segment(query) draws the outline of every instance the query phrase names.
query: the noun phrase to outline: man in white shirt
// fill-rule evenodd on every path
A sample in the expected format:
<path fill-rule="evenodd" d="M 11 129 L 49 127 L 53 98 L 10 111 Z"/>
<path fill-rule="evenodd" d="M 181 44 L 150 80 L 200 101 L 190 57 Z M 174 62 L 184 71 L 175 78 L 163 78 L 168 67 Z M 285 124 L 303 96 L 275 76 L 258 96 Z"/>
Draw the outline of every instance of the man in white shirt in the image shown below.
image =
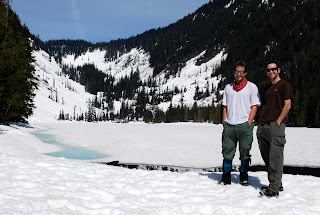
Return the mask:
<path fill-rule="evenodd" d="M 236 151 L 237 144 L 239 141 L 239 148 L 241 164 L 240 169 L 240 184 L 245 186 L 249 185 L 248 177 L 248 173 L 251 155 L 250 154 L 253 138 L 253 131 L 254 125 L 253 121 L 257 111 L 257 108 L 260 104 L 260 99 L 258 89 L 256 85 L 246 79 L 247 71 L 245 62 L 237 61 L 234 67 L 234 73 L 235 81 L 229 84 L 225 88 L 223 98 L 223 129 L 222 140 L 223 168 L 223 173 L 221 181 L 218 183 L 223 185 L 231 184 L 231 179 L 232 161 Z"/>

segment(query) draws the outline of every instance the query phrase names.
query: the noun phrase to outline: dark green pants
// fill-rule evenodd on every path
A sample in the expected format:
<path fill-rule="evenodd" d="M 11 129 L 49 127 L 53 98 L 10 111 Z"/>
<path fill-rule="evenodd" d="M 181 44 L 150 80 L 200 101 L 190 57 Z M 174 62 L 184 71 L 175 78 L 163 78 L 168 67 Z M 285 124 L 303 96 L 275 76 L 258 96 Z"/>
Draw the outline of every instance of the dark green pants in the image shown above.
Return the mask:
<path fill-rule="evenodd" d="M 222 145 L 222 152 L 224 159 L 229 160 L 233 160 L 236 150 L 237 144 L 239 141 L 239 145 L 240 159 L 241 161 L 249 159 L 251 158 L 250 151 L 252 146 L 253 136 L 253 129 L 254 127 L 253 122 L 250 127 L 248 122 L 238 125 L 230 125 L 226 123 L 223 123 Z"/>
<path fill-rule="evenodd" d="M 285 137 L 285 124 L 281 122 L 280 127 L 276 122 L 272 122 L 264 125 L 259 125 L 257 131 L 257 137 L 261 154 L 262 157 L 267 167 L 269 184 L 269 189 L 274 192 L 278 192 L 281 185 L 283 170 L 283 163 L 284 159 L 283 156 L 284 146 L 286 142 Z"/>

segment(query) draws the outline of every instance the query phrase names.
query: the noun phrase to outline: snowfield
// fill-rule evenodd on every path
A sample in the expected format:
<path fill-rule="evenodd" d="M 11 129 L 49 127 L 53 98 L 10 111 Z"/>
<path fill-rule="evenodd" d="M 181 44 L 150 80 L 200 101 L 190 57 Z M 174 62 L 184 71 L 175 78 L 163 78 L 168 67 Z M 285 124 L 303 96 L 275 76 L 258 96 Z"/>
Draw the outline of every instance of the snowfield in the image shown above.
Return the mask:
<path fill-rule="evenodd" d="M 104 161 L 117 159 L 121 161 L 157 163 L 176 165 L 205 166 L 220 166 L 221 160 L 221 148 L 220 139 L 222 127 L 218 125 L 185 123 L 155 125 L 140 123 L 119 124 L 115 123 L 58 122 L 54 123 L 31 124 L 27 127 L 12 125 L 11 127 L 0 125 L 0 214 L 72 214 L 76 215 L 87 214 L 133 214 L 138 215 L 161 214 L 165 215 L 170 214 L 281 214 L 320 214 L 320 194 L 318 190 L 320 179 L 316 177 L 284 174 L 283 179 L 284 191 L 280 193 L 279 198 L 270 199 L 259 196 L 259 188 L 268 184 L 266 172 L 249 172 L 250 186 L 246 187 L 240 185 L 238 172 L 232 172 L 232 184 L 228 186 L 217 185 L 221 177 L 221 172 L 197 172 L 177 173 L 157 171 L 133 170 L 99 164 L 87 160 L 73 160 L 48 156 L 41 154 L 58 150 L 55 146 L 43 143 L 36 137 L 30 133 L 45 128 L 49 129 L 59 139 L 65 143 L 93 148 L 109 155 Z M 285 148 L 285 163 L 304 166 L 312 163 L 319 167 L 317 139 L 320 137 L 317 129 L 309 129 L 299 128 L 301 132 L 297 132 L 296 128 L 287 128 L 288 142 Z M 261 159 L 254 142 L 252 153 L 253 164 L 259 164 Z M 309 146 L 314 148 L 310 154 L 301 153 Z M 309 145 L 302 145 L 300 139 L 304 139 L 304 143 Z M 299 151 L 301 157 L 295 158 Z M 233 161 L 238 162 L 237 156 Z"/>

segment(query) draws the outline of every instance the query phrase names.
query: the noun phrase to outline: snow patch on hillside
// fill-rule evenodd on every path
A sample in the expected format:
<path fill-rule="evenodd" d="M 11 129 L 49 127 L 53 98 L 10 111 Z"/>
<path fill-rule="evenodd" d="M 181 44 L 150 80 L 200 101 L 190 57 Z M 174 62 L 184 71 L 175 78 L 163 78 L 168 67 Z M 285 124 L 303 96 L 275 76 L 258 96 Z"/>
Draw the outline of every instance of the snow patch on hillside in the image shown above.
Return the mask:
<path fill-rule="evenodd" d="M 227 4 L 225 6 L 226 9 L 230 7 L 235 1 L 236 0 L 232 0 Z"/>
<path fill-rule="evenodd" d="M 64 110 L 64 113 L 68 113 L 75 116 L 84 113 L 87 109 L 87 102 L 94 99 L 94 95 L 87 93 L 84 86 L 72 80 L 67 76 L 63 74 L 59 64 L 51 57 L 44 51 L 40 50 L 41 51 L 34 51 L 33 54 L 35 61 L 34 65 L 35 67 L 35 74 L 39 80 L 38 85 L 38 89 L 35 91 L 36 95 L 34 101 L 36 107 L 34 110 L 34 114 L 29 119 L 30 122 L 34 121 L 37 122 L 48 122 L 57 120 L 59 115 L 60 111 Z"/>
<path fill-rule="evenodd" d="M 67 55 L 62 58 L 62 64 L 74 67 L 82 66 L 86 64 L 92 64 L 99 70 L 115 78 L 115 80 L 119 80 L 125 77 L 130 77 L 132 72 L 140 71 L 140 78 L 144 83 L 150 77 L 151 77 L 153 73 L 153 69 L 148 65 L 150 65 L 149 61 L 150 57 L 149 53 L 147 53 L 142 49 L 133 48 L 130 52 L 119 56 L 115 59 L 108 60 L 105 56 L 107 51 L 98 49 L 91 51 L 89 50 L 85 53 L 77 57 L 73 54 L 71 55 Z"/>
<path fill-rule="evenodd" d="M 160 93 L 168 89 L 172 91 L 177 88 L 183 92 L 173 96 L 172 105 L 175 107 L 183 102 L 184 106 L 185 105 L 191 108 L 195 101 L 194 98 L 197 86 L 202 93 L 207 91 L 212 92 L 216 90 L 218 85 L 222 78 L 221 76 L 212 76 L 217 68 L 221 66 L 221 62 L 226 59 L 227 55 L 223 50 L 210 60 L 209 61 L 198 66 L 196 64 L 199 58 L 200 58 L 204 55 L 206 51 L 204 51 L 197 56 L 187 61 L 185 67 L 183 67 L 179 73 L 177 73 L 175 77 L 171 76 L 169 79 L 165 79 L 165 72 L 161 73 L 157 78 L 159 85 Z M 204 106 L 212 105 L 212 101 L 216 94 L 212 94 L 204 99 L 197 101 L 197 105 Z M 159 105 L 160 109 L 166 111 L 170 104 L 170 102 L 166 102 Z"/>

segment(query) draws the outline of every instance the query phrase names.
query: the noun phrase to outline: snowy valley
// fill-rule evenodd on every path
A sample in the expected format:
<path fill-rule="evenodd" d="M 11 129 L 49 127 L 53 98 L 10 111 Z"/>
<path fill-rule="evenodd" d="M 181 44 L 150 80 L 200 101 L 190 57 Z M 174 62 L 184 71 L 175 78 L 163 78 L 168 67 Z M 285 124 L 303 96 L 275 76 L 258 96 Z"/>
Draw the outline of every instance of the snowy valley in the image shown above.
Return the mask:
<path fill-rule="evenodd" d="M 95 96 L 86 92 L 83 86 L 71 80 L 61 72 L 61 67 L 42 50 L 34 53 L 36 59 L 35 66 L 39 80 L 39 88 L 36 92 L 34 114 L 29 120 L 29 124 L 13 124 L 9 126 L 0 125 L 0 191 L 0 214 L 64 214 L 85 215 L 89 214 L 122 215 L 160 215 L 175 214 L 179 215 L 192 214 L 320 214 L 318 187 L 320 183 L 319 177 L 284 174 L 283 179 L 284 190 L 278 198 L 269 199 L 259 195 L 259 188 L 268 184 L 267 172 L 249 172 L 250 186 L 244 187 L 239 184 L 239 172 L 232 172 L 232 184 L 228 186 L 217 185 L 222 172 L 194 172 L 178 173 L 163 171 L 134 170 L 98 164 L 97 162 L 109 162 L 117 160 L 124 163 L 139 163 L 169 165 L 198 168 L 221 167 L 221 138 L 222 126 L 209 123 L 169 123 L 149 124 L 141 122 L 118 123 L 108 122 L 61 121 L 57 120 L 61 108 L 72 115 L 79 114 L 87 109 L 88 103 Z M 317 128 L 287 128 L 287 143 L 285 147 L 285 165 L 312 167 L 320 167 L 320 162 L 318 158 L 319 146 L 319 133 Z M 184 96 L 188 100 L 188 93 L 192 94 L 196 83 L 204 84 L 210 79 L 210 83 L 217 84 L 218 78 L 210 76 L 211 72 L 204 72 L 214 68 L 223 57 L 223 52 L 215 58 L 202 66 L 196 66 L 191 59 L 182 70 L 179 77 L 172 77 L 166 81 L 161 80 L 161 75 L 157 76 L 161 87 L 178 86 L 188 88 Z M 34 133 L 52 134 L 57 142 L 102 153 L 105 157 L 93 160 L 82 160 L 48 156 L 46 154 L 64 150 L 60 146 L 44 143 Z M 141 79 L 150 77 L 152 69 L 148 67 L 143 51 L 132 50 L 133 53 L 143 55 L 134 65 L 140 65 Z M 117 70 L 118 63 L 109 63 L 99 65 L 110 69 L 106 71 L 117 77 L 130 74 L 131 65 L 125 70 Z M 252 165 L 263 165 L 255 136 L 252 151 Z M 97 51 L 95 58 L 88 53 L 82 58 L 92 62 L 99 55 Z M 237 153 L 233 165 L 240 165 Z M 78 61 L 69 59 L 70 64 Z"/>
<path fill-rule="evenodd" d="M 151 82 L 156 83 L 152 86 L 142 85 L 134 92 L 145 91 L 148 95 L 151 92 L 160 95 L 166 92 L 174 92 L 176 88 L 178 90 L 169 101 L 164 101 L 157 104 L 152 104 L 152 97 L 149 96 L 146 108 L 150 110 L 159 109 L 164 112 L 168 110 L 169 106 L 175 107 L 179 106 L 185 106 L 191 109 L 195 102 L 200 107 L 206 107 L 210 105 L 218 105 L 215 101 L 217 86 L 223 77 L 213 75 L 215 70 L 226 57 L 226 54 L 222 51 L 209 61 L 200 65 L 196 65 L 197 59 L 204 55 L 205 51 L 198 56 L 189 60 L 179 73 L 167 77 L 165 72 L 153 77 L 153 70 L 149 64 L 149 55 L 144 50 L 134 48 L 129 52 L 109 61 L 105 57 L 106 52 L 98 49 L 92 51 L 88 51 L 79 56 L 71 55 L 66 55 L 62 58 L 62 62 L 58 63 L 55 58 L 50 56 L 45 52 L 41 50 L 34 52 L 36 75 L 39 79 L 39 89 L 36 96 L 37 104 L 48 98 L 52 100 L 50 107 L 44 107 L 44 111 L 48 111 L 55 115 L 49 119 L 58 119 L 62 111 L 66 115 L 68 119 L 75 119 L 88 110 L 88 104 L 96 100 L 104 106 L 108 106 L 104 100 L 105 92 L 99 92 L 95 95 L 91 95 L 86 92 L 85 88 L 69 78 L 68 74 L 63 73 L 62 66 L 75 68 L 87 65 L 93 65 L 97 69 L 115 80 L 113 85 L 117 85 L 122 78 L 130 78 L 130 76 L 138 71 L 140 84 Z M 96 108 L 97 115 L 114 113 L 119 114 L 123 103 L 130 108 L 134 107 L 137 102 L 137 93 L 131 98 L 122 98 L 113 100 L 111 109 L 105 110 L 102 108 Z M 208 91 L 208 96 L 195 101 L 195 94 L 198 89 L 203 93 Z M 33 119 L 34 121 L 39 110 L 36 110 Z M 43 107 L 40 105 L 38 109 Z"/>

